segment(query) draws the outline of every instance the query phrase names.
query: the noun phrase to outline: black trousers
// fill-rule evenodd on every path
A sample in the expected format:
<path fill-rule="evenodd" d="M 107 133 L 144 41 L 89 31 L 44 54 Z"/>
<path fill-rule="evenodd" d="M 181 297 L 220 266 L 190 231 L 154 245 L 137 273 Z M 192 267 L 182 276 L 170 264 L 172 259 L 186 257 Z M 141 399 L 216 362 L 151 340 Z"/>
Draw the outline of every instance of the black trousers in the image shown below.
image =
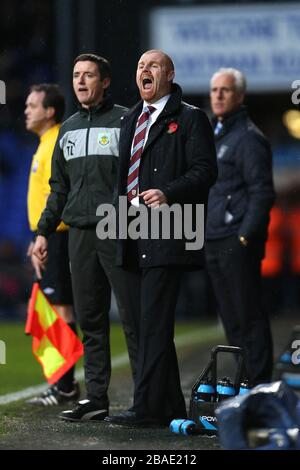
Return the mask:
<path fill-rule="evenodd" d="M 182 271 L 175 267 L 157 267 L 144 269 L 134 268 L 124 272 L 131 277 L 132 286 L 130 293 L 131 312 L 136 322 L 139 322 L 139 342 L 137 371 L 135 381 L 134 397 L 132 410 L 140 416 L 160 420 L 168 420 L 175 417 L 186 418 L 185 402 L 181 388 L 178 365 L 174 341 L 174 317 Z"/>
<path fill-rule="evenodd" d="M 43 276 L 40 282 L 40 286 L 52 304 L 63 305 L 73 305 L 73 299 L 70 270 L 68 252 L 68 231 L 59 231 L 51 234 L 48 239 L 48 252 L 47 269 L 43 272 Z"/>
<path fill-rule="evenodd" d="M 273 356 L 272 338 L 268 316 L 262 306 L 261 281 L 261 245 L 250 244 L 246 248 L 239 242 L 238 237 L 234 236 L 219 240 L 206 242 L 206 256 L 207 268 L 214 290 L 222 322 L 230 345 L 243 347 L 246 355 L 246 364 L 249 378 L 253 385 L 270 381 L 272 372 Z"/>
<path fill-rule="evenodd" d="M 51 234 L 48 239 L 48 252 L 47 269 L 43 273 L 43 277 L 40 282 L 40 286 L 51 303 L 61 305 L 73 305 L 73 298 L 71 277 L 68 253 L 68 231 L 59 231 Z M 67 393 L 73 390 L 73 386 L 75 366 L 73 366 L 58 380 L 57 385 L 60 390 Z M 69 327 L 77 334 L 76 325 L 74 322 L 69 323 Z"/>
<path fill-rule="evenodd" d="M 83 333 L 85 382 L 87 393 L 87 398 L 99 406 L 108 406 L 109 402 L 107 392 L 110 380 L 111 372 L 110 344 L 109 333 L 109 313 L 111 301 L 111 288 L 113 289 L 117 302 L 120 316 L 124 329 L 133 376 L 135 376 L 137 360 L 137 327 L 132 316 L 128 310 L 128 294 L 130 275 L 125 276 L 123 270 L 115 266 L 116 240 L 99 240 L 96 235 L 95 228 L 86 229 L 70 228 L 69 233 L 69 253 L 74 301 L 78 322 Z"/>

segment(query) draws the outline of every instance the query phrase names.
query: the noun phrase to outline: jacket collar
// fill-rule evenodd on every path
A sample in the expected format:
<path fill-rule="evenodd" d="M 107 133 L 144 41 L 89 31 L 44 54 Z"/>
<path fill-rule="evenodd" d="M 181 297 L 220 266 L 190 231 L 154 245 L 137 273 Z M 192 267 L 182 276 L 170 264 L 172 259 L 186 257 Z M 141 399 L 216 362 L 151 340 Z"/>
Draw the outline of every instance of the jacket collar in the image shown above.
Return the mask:
<path fill-rule="evenodd" d="M 96 106 L 88 108 L 84 108 L 79 103 L 78 108 L 78 109 L 81 115 L 84 116 L 92 116 L 105 112 L 113 108 L 113 102 L 110 95 L 104 97 L 103 101 Z"/>
<path fill-rule="evenodd" d="M 171 95 L 165 107 L 161 113 L 158 118 L 160 120 L 165 118 L 172 114 L 173 114 L 177 113 L 180 107 L 182 99 L 182 91 L 181 87 L 177 84 L 173 84 L 171 92 Z"/>
<path fill-rule="evenodd" d="M 218 138 L 217 139 L 225 133 L 238 121 L 244 120 L 247 116 L 248 115 L 247 108 L 244 104 L 241 107 L 234 111 L 225 114 L 223 117 L 222 121 L 223 127 L 220 133 L 214 138 Z M 218 121 L 218 119 L 214 114 L 212 118 L 213 127 L 214 129 Z"/>
<path fill-rule="evenodd" d="M 154 142 L 164 129 L 169 120 L 171 121 L 173 117 L 179 110 L 181 103 L 182 91 L 178 84 L 173 84 L 170 97 L 165 107 L 152 127 L 145 145 L 143 152 Z M 143 100 L 141 100 L 126 113 L 123 118 L 123 139 L 121 139 L 120 150 L 126 157 L 124 160 L 124 165 L 128 165 L 128 154 L 129 156 L 137 118 L 141 112 L 143 105 Z M 125 169 L 124 175 L 127 174 Z"/>

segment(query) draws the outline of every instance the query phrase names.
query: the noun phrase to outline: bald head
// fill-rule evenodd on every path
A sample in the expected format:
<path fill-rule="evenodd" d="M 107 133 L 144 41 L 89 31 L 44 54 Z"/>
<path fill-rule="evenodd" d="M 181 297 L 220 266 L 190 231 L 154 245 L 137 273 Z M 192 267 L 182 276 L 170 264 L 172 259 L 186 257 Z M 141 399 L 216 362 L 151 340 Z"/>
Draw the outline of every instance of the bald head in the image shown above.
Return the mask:
<path fill-rule="evenodd" d="M 160 50 L 149 50 L 144 53 L 142 57 L 147 54 L 157 54 L 161 56 L 162 57 L 162 61 L 164 61 L 166 67 L 170 70 L 174 71 L 175 69 L 174 63 L 169 55 Z"/>
<path fill-rule="evenodd" d="M 136 76 L 136 80 L 142 99 L 150 103 L 154 103 L 164 96 L 171 92 L 172 84 L 175 73 L 173 60 L 166 54 L 159 50 L 149 50 L 142 55 L 138 63 Z"/>

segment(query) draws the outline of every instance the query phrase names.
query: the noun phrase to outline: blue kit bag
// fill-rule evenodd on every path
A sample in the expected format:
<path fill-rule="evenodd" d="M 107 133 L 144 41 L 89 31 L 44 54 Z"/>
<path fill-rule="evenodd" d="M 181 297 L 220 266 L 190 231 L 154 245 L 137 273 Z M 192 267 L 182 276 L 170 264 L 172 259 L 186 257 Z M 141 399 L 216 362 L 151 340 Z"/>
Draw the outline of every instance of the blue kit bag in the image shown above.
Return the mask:
<path fill-rule="evenodd" d="M 300 402 L 294 391 L 283 381 L 279 381 L 268 384 L 261 384 L 248 391 L 246 395 L 239 395 L 223 402 L 214 410 L 218 420 L 218 427 L 220 442 L 223 448 L 227 449 L 244 450 L 269 450 L 300 449 Z"/>

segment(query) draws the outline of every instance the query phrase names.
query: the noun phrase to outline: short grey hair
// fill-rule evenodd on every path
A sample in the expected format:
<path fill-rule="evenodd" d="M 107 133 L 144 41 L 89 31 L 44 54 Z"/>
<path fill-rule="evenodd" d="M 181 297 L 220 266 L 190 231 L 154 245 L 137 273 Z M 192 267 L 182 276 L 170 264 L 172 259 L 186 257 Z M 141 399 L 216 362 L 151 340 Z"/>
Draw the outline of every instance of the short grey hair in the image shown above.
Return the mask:
<path fill-rule="evenodd" d="M 210 86 L 212 86 L 212 83 L 216 76 L 226 74 L 226 75 L 230 75 L 234 78 L 235 82 L 236 91 L 240 94 L 245 94 L 246 92 L 246 79 L 244 75 L 240 70 L 233 68 L 220 68 L 215 72 L 211 78 L 210 82 Z"/>

